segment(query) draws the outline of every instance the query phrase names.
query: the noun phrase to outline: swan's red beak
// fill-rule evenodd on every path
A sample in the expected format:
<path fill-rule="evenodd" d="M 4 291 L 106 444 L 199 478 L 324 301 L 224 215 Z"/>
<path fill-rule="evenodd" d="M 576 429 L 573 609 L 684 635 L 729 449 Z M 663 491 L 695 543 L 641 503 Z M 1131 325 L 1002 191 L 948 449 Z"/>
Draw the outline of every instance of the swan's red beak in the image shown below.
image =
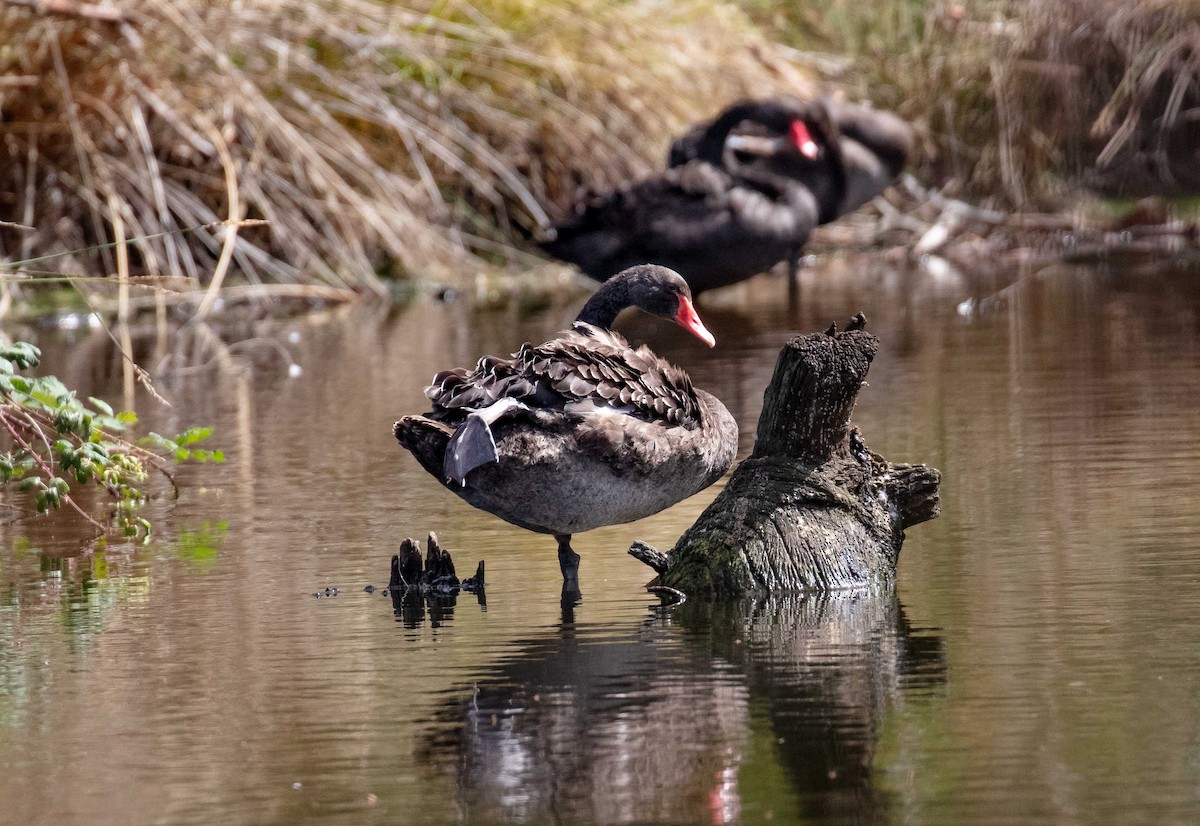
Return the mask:
<path fill-rule="evenodd" d="M 819 153 L 819 147 L 813 139 L 806 126 L 801 120 L 795 120 L 791 122 L 790 133 L 790 137 L 793 143 L 802 154 L 811 160 L 817 160 Z"/>
<path fill-rule="evenodd" d="M 715 339 L 703 324 L 690 300 L 685 295 L 680 295 L 678 311 L 674 321 L 711 347 L 715 346 Z"/>

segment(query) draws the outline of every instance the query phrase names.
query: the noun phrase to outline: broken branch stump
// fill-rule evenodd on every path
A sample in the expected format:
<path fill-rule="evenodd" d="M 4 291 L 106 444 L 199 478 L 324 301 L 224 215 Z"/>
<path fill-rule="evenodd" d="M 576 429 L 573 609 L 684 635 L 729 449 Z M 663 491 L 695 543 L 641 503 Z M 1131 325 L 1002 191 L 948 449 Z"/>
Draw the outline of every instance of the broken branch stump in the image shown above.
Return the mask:
<path fill-rule="evenodd" d="M 726 487 L 666 555 L 638 541 L 629 552 L 659 572 L 659 584 L 697 595 L 727 596 L 758 592 L 795 591 L 822 592 L 887 584 L 893 578 L 906 528 L 938 516 L 940 472 L 924 465 L 892 464 L 870 451 L 849 418 L 880 342 L 863 328 L 866 320 L 859 314 L 844 331 L 796 336 L 783 347 L 765 397 L 754 450 L 735 470 Z"/>

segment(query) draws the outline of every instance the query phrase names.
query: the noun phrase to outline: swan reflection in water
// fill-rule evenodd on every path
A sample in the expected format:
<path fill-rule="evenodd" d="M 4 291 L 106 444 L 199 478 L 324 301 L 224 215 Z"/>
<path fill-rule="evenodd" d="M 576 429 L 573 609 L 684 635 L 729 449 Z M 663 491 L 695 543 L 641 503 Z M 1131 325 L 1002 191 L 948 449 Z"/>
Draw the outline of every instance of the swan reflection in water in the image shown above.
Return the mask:
<path fill-rule="evenodd" d="M 438 711 L 416 761 L 428 771 L 452 773 L 462 813 L 469 822 L 541 822 L 545 821 L 731 823 L 749 816 L 868 822 L 890 813 L 895 800 L 872 770 L 882 728 L 897 708 L 945 682 L 946 663 L 941 635 L 911 628 L 894 594 L 780 597 L 717 605 L 692 601 L 623 630 L 594 629 L 565 619 L 556 635 L 513 646 L 519 651 Z"/>

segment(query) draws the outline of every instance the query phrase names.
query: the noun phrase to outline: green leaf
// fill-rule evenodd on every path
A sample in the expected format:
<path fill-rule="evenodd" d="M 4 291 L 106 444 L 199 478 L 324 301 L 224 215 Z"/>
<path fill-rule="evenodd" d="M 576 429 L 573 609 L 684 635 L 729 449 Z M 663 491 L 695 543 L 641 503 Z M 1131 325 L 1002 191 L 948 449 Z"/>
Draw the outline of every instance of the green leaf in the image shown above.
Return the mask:
<path fill-rule="evenodd" d="M 91 405 L 105 415 L 110 417 L 114 416 L 114 410 L 109 404 L 100 399 L 93 397 L 88 397 L 88 400 Z"/>
<path fill-rule="evenodd" d="M 15 364 L 21 369 L 27 369 L 37 366 L 40 362 L 40 350 L 35 346 L 26 342 L 15 342 L 10 345 L 0 347 L 0 357 Z"/>
<path fill-rule="evenodd" d="M 124 431 L 126 427 L 125 423 L 115 416 L 99 415 L 92 418 L 92 425 L 96 428 L 112 431 Z"/>
<path fill-rule="evenodd" d="M 151 432 L 139 440 L 140 444 L 153 446 L 165 450 L 175 450 L 177 446 L 175 442 L 155 432 Z"/>
<path fill-rule="evenodd" d="M 184 447 L 192 445 L 204 440 L 211 436 L 213 432 L 213 428 L 209 427 L 192 427 L 177 436 L 175 442 L 180 446 Z"/>
<path fill-rule="evenodd" d="M 60 404 L 68 401 L 75 402 L 75 393 L 68 388 L 60 379 L 51 375 L 40 377 L 36 380 L 46 392 L 52 394 Z"/>
<path fill-rule="evenodd" d="M 90 442 L 85 444 L 81 447 L 81 451 L 99 461 L 107 461 L 110 457 L 110 446 L 104 443 Z"/>
<path fill-rule="evenodd" d="M 17 376 L 14 372 L 39 365 L 40 350 L 24 342 L 7 346 L 0 344 L 0 407 L 7 413 L 37 412 L 42 414 L 30 420 L 35 450 L 23 449 L 0 453 L 0 483 L 34 494 L 31 498 L 40 513 L 48 513 L 51 508 L 59 508 L 71 491 L 70 478 L 80 485 L 97 485 L 116 501 L 117 515 L 111 525 L 144 542 L 150 538 L 151 522 L 137 515 L 147 496 L 136 486 L 147 478 L 147 460 L 134 450 L 134 444 L 117 434 L 139 421 L 134 412 L 115 413 L 111 405 L 99 398 L 88 397 L 83 401 L 56 376 Z M 154 432 L 140 441 L 151 446 L 162 456 L 173 456 L 176 460 L 219 461 L 224 459 L 222 452 L 192 447 L 213 435 L 212 427 L 191 427 L 172 440 Z M 45 474 L 46 462 L 54 463 L 60 475 Z M 44 425 L 48 413 L 53 425 Z"/>
<path fill-rule="evenodd" d="M 31 387 L 29 394 L 34 400 L 51 409 L 56 409 L 63 406 L 59 396 L 50 392 L 39 386 Z"/>

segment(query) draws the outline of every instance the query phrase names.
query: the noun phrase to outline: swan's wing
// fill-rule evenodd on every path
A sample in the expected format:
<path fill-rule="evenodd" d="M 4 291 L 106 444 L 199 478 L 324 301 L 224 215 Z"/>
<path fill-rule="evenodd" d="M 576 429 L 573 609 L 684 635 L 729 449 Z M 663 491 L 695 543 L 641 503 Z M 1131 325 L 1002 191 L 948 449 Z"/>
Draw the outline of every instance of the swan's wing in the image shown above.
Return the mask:
<path fill-rule="evenodd" d="M 645 347 L 633 348 L 618 333 L 577 322 L 572 329 L 539 346 L 525 344 L 509 359 L 483 357 L 472 371 L 461 369 L 438 373 L 425 393 L 435 406 L 431 416 L 449 421 L 459 420 L 476 411 L 492 410 L 496 404 L 508 399 L 521 404 L 503 408 L 503 414 L 520 409 L 535 415 L 540 412 L 576 415 L 600 411 L 617 412 L 650 422 L 695 427 L 701 417 L 695 391 L 687 375 Z"/>
<path fill-rule="evenodd" d="M 640 239 L 651 249 L 664 256 L 676 255 L 685 258 L 696 255 L 698 251 L 710 250 L 716 253 L 757 243 L 775 243 L 791 247 L 803 244 L 816 223 L 818 206 L 814 197 L 805 187 L 783 180 L 778 191 L 767 191 L 739 182 L 702 161 L 667 171 L 680 180 L 680 190 L 690 186 L 688 197 L 679 197 L 670 209 L 647 210 L 640 224 Z M 718 177 L 698 174 L 702 170 L 715 172 Z"/>
<path fill-rule="evenodd" d="M 551 388 L 567 400 L 566 412 L 582 413 L 603 410 L 623 413 L 645 421 L 690 428 L 699 425 L 699 404 L 690 379 L 685 372 L 660 358 L 645 346 L 633 348 L 617 333 L 577 321 L 570 331 L 530 352 L 529 370 L 537 375 L 548 375 Z"/>

